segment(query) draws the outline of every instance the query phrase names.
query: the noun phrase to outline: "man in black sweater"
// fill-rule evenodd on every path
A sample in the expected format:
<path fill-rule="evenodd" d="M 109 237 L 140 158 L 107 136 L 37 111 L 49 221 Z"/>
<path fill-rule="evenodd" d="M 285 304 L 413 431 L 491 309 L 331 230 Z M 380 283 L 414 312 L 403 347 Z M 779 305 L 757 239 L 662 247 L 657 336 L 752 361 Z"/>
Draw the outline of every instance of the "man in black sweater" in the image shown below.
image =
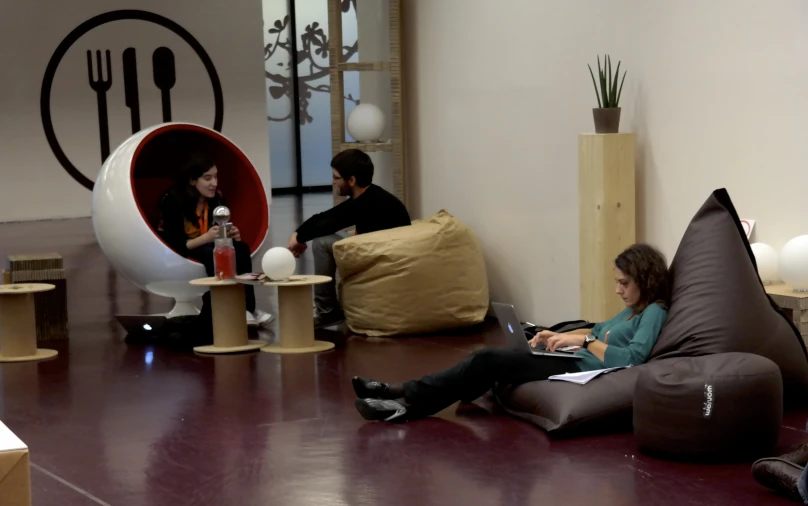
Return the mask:
<path fill-rule="evenodd" d="M 307 248 L 307 242 L 313 241 L 313 250 L 315 274 L 335 278 L 337 269 L 332 246 L 346 236 L 338 233 L 355 225 L 357 235 L 410 225 L 411 221 L 407 209 L 400 200 L 380 187 L 372 184 L 374 169 L 372 161 L 366 153 L 357 149 L 348 149 L 336 155 L 331 162 L 333 184 L 340 196 L 348 197 L 345 201 L 329 210 L 313 216 L 301 225 L 289 240 L 288 249 L 299 258 Z M 315 285 L 315 328 L 331 327 L 345 320 L 337 297 L 336 281 L 327 284 Z"/>

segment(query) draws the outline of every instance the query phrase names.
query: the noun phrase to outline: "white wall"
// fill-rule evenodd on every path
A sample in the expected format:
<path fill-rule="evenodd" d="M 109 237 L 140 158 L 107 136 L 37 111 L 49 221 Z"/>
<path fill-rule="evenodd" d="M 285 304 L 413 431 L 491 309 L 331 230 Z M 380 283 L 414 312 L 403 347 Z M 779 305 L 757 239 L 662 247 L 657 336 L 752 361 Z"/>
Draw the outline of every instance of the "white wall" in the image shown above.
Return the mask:
<path fill-rule="evenodd" d="M 713 189 L 727 187 L 742 217 L 758 220 L 755 238 L 779 247 L 791 237 L 808 231 L 808 221 L 801 218 L 808 175 L 801 165 L 808 162 L 808 93 L 808 61 L 803 57 L 808 46 L 808 3 L 798 0 L 763 2 L 752 0 L 602 1 L 522 0 L 494 3 L 481 0 L 405 0 L 405 60 L 407 64 L 408 135 L 411 209 L 421 217 L 445 207 L 476 230 L 487 256 L 493 299 L 514 301 L 523 318 L 548 323 L 578 316 L 577 133 L 593 131 L 590 108 L 596 105 L 586 64 L 607 51 L 624 62 L 628 75 L 624 91 L 622 130 L 638 133 L 638 237 L 659 246 L 671 259 L 688 221 Z"/>
<path fill-rule="evenodd" d="M 0 26 L 6 49 L 0 53 L 0 164 L 0 221 L 8 221 L 90 216 L 91 193 L 69 176 L 56 159 L 45 138 L 40 113 L 40 91 L 47 64 L 58 45 L 75 27 L 98 14 L 119 9 L 139 9 L 162 15 L 181 25 L 199 41 L 211 58 L 220 78 L 224 96 L 224 122 L 222 131 L 245 151 L 261 174 L 265 187 L 270 189 L 268 148 L 262 50 L 262 19 L 260 2 L 240 0 L 225 3 L 208 0 L 113 2 L 90 0 L 79 2 L 58 2 L 54 0 L 30 0 L 23 2 L 3 2 L 0 6 Z M 94 182 L 101 164 L 96 94 L 88 86 L 86 50 L 111 50 L 114 83 L 107 95 L 111 151 L 132 134 L 129 112 L 124 100 L 121 52 L 131 46 L 137 49 L 142 128 L 162 122 L 160 93 L 153 83 L 151 57 L 153 50 L 164 45 L 174 50 L 178 81 L 172 92 L 172 119 L 213 126 L 213 89 L 202 64 L 191 48 L 176 35 L 157 25 L 141 21 L 123 20 L 100 26 L 77 41 L 65 56 L 55 76 L 52 96 L 53 120 L 57 136 L 67 155 L 86 177 Z"/>
<path fill-rule="evenodd" d="M 805 202 L 808 185 L 808 58 L 808 2 L 801 0 L 779 0 L 771 3 L 752 0 L 678 0 L 674 2 L 644 2 L 643 22 L 635 34 L 642 47 L 638 92 L 630 98 L 638 111 L 631 128 L 638 133 L 641 174 L 638 213 L 641 235 L 672 255 L 690 218 L 713 189 L 726 186 L 741 217 L 757 219 L 754 240 L 766 242 L 778 249 L 791 237 L 808 233 Z"/>

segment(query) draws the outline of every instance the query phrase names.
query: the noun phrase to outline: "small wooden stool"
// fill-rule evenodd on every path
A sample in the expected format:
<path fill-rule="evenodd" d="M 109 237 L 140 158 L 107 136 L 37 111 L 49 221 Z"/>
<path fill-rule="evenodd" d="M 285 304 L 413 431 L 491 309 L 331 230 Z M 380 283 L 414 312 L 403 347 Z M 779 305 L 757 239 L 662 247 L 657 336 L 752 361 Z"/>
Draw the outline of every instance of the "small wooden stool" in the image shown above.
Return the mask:
<path fill-rule="evenodd" d="M 327 276 L 291 276 L 288 281 L 262 281 L 263 286 L 278 286 L 279 312 L 278 316 L 280 329 L 280 344 L 270 344 L 262 348 L 262 352 L 287 354 L 320 352 L 329 350 L 335 347 L 334 343 L 314 340 L 314 327 L 312 303 L 313 285 L 328 283 L 333 279 Z"/>
<path fill-rule="evenodd" d="M 37 349 L 36 337 L 37 333 L 34 294 L 54 290 L 56 286 L 49 284 L 30 284 L 0 285 L 0 362 L 16 362 L 42 360 L 57 356 L 58 351 L 49 349 Z"/>
<path fill-rule="evenodd" d="M 219 280 L 214 277 L 192 280 L 189 284 L 209 287 L 211 292 L 211 304 L 214 345 L 194 347 L 194 352 L 210 354 L 222 354 L 258 350 L 267 344 L 263 340 L 249 340 L 246 318 L 246 303 L 244 287 L 239 283 L 233 280 Z"/>

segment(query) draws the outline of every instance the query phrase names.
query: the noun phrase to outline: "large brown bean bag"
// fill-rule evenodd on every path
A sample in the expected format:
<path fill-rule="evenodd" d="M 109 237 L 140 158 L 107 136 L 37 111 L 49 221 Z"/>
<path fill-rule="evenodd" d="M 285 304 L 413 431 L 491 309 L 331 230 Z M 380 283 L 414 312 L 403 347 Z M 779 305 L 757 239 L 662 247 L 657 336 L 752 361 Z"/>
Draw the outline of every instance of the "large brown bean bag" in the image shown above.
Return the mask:
<path fill-rule="evenodd" d="M 481 248 L 473 231 L 447 212 L 441 211 L 429 219 L 415 222 L 410 226 L 355 236 L 338 242 L 334 246 L 334 254 L 341 279 L 340 300 L 345 313 L 347 326 L 355 333 L 371 336 L 409 335 L 462 327 L 483 322 L 489 307 L 488 283 L 485 264 Z"/>
<path fill-rule="evenodd" d="M 697 357 L 677 358 L 654 361 L 641 370 L 637 378 L 633 409 L 634 433 L 641 450 L 669 457 L 695 459 L 757 458 L 772 455 L 777 444 L 783 413 L 783 385 L 780 370 L 774 362 L 761 356 L 743 353 L 722 353 Z"/>
<path fill-rule="evenodd" d="M 690 222 L 671 264 L 673 294 L 669 315 L 648 363 L 629 371 L 613 373 L 582 386 L 553 382 L 533 382 L 513 388 L 503 385 L 496 392 L 501 404 L 511 413 L 534 423 L 558 436 L 598 427 L 604 419 L 624 421 L 623 428 L 629 429 L 637 369 L 648 367 L 660 359 L 737 352 L 757 354 L 774 361 L 782 373 L 786 401 L 804 401 L 808 390 L 808 355 L 798 331 L 766 294 L 757 273 L 754 257 L 728 193 L 721 188 L 711 195 Z"/>

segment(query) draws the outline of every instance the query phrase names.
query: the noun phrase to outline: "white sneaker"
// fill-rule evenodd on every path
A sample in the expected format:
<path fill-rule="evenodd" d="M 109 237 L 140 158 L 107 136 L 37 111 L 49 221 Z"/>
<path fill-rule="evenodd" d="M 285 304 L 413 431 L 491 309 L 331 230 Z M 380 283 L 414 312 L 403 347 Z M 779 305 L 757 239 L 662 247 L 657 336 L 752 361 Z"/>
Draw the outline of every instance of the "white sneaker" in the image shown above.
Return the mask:
<path fill-rule="evenodd" d="M 254 313 L 255 320 L 256 320 L 258 325 L 262 327 L 266 327 L 274 321 L 275 317 L 271 314 L 258 309 Z"/>
<path fill-rule="evenodd" d="M 248 311 L 246 311 L 246 319 L 248 327 L 258 327 L 259 323 L 253 315 L 253 314 Z"/>

